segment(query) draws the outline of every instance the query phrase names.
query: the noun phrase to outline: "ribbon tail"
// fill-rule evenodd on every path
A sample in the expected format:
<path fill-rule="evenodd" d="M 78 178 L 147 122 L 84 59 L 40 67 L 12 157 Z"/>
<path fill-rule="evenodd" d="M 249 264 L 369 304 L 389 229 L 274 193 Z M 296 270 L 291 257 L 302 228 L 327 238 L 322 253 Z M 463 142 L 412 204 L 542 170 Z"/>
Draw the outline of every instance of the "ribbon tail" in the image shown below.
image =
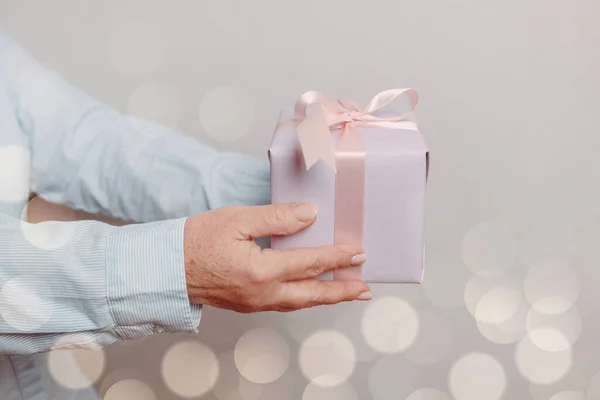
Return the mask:
<path fill-rule="evenodd" d="M 300 123 L 297 128 L 298 137 L 305 162 L 306 169 L 308 170 L 314 166 L 320 159 L 337 173 L 334 148 L 331 139 L 330 131 L 327 122 L 326 117 L 321 107 L 317 107 L 312 114 Z"/>

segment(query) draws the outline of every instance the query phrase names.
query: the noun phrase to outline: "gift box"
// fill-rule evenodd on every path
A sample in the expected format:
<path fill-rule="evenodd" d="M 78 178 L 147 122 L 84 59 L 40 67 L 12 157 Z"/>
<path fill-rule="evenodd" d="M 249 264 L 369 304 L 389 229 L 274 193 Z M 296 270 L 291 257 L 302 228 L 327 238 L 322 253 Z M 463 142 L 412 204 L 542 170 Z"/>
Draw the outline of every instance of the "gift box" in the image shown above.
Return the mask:
<path fill-rule="evenodd" d="M 271 248 L 280 249 L 348 244 L 360 244 L 369 258 L 362 266 L 328 271 L 317 278 L 328 280 L 361 280 L 367 282 L 422 283 L 424 263 L 424 207 L 429 161 L 429 154 L 414 115 L 419 97 L 414 89 L 392 89 L 377 94 L 364 110 L 349 101 L 335 100 L 319 92 L 307 92 L 297 102 L 293 112 L 282 112 L 269 149 L 271 172 L 271 199 L 273 204 L 302 201 L 313 202 L 318 206 L 318 217 L 314 224 L 302 232 L 293 235 L 272 237 Z M 405 96 L 410 102 L 410 109 L 401 115 L 392 111 L 391 103 L 400 96 Z"/>

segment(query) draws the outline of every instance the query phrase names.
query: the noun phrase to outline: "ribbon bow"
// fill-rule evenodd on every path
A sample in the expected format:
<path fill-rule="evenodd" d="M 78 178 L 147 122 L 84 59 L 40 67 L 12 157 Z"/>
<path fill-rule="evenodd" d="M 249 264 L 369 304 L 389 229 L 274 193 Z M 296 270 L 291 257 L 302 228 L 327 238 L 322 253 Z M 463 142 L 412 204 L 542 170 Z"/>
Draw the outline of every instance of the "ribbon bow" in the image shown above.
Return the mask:
<path fill-rule="evenodd" d="M 381 92 L 374 96 L 366 108 L 362 110 L 353 101 L 335 100 L 322 93 L 315 91 L 306 92 L 299 98 L 295 105 L 295 120 L 297 124 L 297 132 L 307 170 L 311 168 L 320 158 L 337 173 L 337 167 L 335 151 L 330 138 L 330 130 L 342 128 L 341 135 L 337 147 L 338 151 L 343 150 L 349 153 L 364 151 L 364 144 L 355 127 L 368 125 L 396 129 L 418 130 L 416 123 L 409 119 L 418 104 L 419 96 L 415 89 L 392 89 Z M 404 114 L 391 117 L 379 117 L 374 114 L 385 107 L 400 95 L 406 95 L 411 105 L 410 110 Z M 307 115 L 308 107 L 313 104 L 317 105 L 314 111 Z"/>

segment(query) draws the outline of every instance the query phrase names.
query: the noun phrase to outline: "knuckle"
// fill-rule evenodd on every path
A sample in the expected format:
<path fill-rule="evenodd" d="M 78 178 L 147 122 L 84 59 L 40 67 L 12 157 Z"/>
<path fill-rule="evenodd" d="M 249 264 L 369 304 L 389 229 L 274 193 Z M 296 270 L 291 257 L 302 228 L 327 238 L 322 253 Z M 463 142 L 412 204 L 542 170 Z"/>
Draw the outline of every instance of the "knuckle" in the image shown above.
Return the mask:
<path fill-rule="evenodd" d="M 336 253 L 336 259 L 338 264 L 343 265 L 349 265 L 351 261 L 351 259 L 355 253 L 343 248 L 337 248 Z"/>
<path fill-rule="evenodd" d="M 327 262 L 326 258 L 321 252 L 313 254 L 307 267 L 307 271 L 314 276 L 320 274 L 327 266 Z"/>
<path fill-rule="evenodd" d="M 252 284 L 262 284 L 267 280 L 266 269 L 261 267 L 260 263 L 256 261 L 258 261 L 256 256 L 253 254 L 247 258 L 243 269 L 244 273 L 244 277 L 247 283 Z"/>
<path fill-rule="evenodd" d="M 307 305 L 310 307 L 314 307 L 323 304 L 324 299 L 320 292 L 319 291 L 315 291 L 312 295 L 307 303 Z"/>
<path fill-rule="evenodd" d="M 336 252 L 336 257 L 342 262 L 350 261 L 351 257 L 361 252 L 361 251 L 360 247 L 354 246 L 337 246 L 335 250 Z"/>
<path fill-rule="evenodd" d="M 253 284 L 261 284 L 267 281 L 267 277 L 265 272 L 262 269 L 258 268 L 247 268 L 246 271 L 247 271 L 246 276 L 248 283 Z"/>
<path fill-rule="evenodd" d="M 268 222 L 277 225 L 279 225 L 287 221 L 287 214 L 286 209 L 280 206 L 276 206 L 272 208 L 270 213 L 268 213 Z"/>
<path fill-rule="evenodd" d="M 256 283 L 263 284 L 264 284 L 268 283 L 271 279 L 271 275 L 267 269 L 263 268 L 259 269 L 255 272 L 255 277 Z"/>
<path fill-rule="evenodd" d="M 339 285 L 341 286 L 335 289 L 337 290 L 331 292 L 332 294 L 328 300 L 330 302 L 327 304 L 336 304 L 343 301 L 347 300 L 349 298 L 351 291 L 349 287 L 350 286 L 343 284 L 345 285 Z"/>

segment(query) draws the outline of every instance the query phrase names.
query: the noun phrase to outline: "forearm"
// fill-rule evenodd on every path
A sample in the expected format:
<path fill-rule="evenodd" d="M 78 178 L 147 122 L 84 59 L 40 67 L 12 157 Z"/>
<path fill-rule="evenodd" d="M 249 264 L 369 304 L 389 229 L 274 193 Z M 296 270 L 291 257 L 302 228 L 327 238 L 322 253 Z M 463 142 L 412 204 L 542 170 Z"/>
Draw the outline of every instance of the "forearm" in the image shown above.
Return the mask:
<path fill-rule="evenodd" d="M 2 287 L 0 294 L 0 353 L 31 353 L 49 350 L 58 346 L 92 346 L 105 345 L 117 340 L 135 339 L 161 332 L 195 332 L 200 318 L 200 306 L 191 305 L 188 299 L 183 260 L 183 219 L 119 227 L 93 221 L 29 224 L 0 214 L 0 280 Z"/>
<path fill-rule="evenodd" d="M 129 221 L 143 222 L 188 216 L 213 208 L 235 204 L 266 204 L 269 200 L 269 172 L 267 164 L 244 155 L 220 153 L 174 130 L 131 117 L 127 117 L 73 87 L 59 76 L 43 68 L 24 50 L 0 32 L 0 83 L 9 94 L 14 112 L 6 117 L 14 119 L 14 129 L 20 129 L 28 139 L 31 151 L 32 185 L 37 194 L 50 201 L 92 213 L 101 213 Z"/>
<path fill-rule="evenodd" d="M 137 222 L 145 222 L 190 216 L 212 209 L 230 205 L 265 205 L 270 201 L 269 169 L 267 164 L 246 155 L 218 152 L 174 130 L 130 117 L 125 118 L 108 109 L 100 109 L 87 116 L 80 126 L 77 140 L 81 142 L 86 135 L 103 138 L 85 146 L 89 148 L 78 167 L 77 172 L 63 190 L 57 190 L 52 184 L 52 179 L 48 176 L 36 183 L 40 189 L 39 194 L 50 201 L 67 204 L 72 207 L 94 213 L 102 213 L 122 219 Z M 102 128 L 101 134 L 94 132 Z"/>

